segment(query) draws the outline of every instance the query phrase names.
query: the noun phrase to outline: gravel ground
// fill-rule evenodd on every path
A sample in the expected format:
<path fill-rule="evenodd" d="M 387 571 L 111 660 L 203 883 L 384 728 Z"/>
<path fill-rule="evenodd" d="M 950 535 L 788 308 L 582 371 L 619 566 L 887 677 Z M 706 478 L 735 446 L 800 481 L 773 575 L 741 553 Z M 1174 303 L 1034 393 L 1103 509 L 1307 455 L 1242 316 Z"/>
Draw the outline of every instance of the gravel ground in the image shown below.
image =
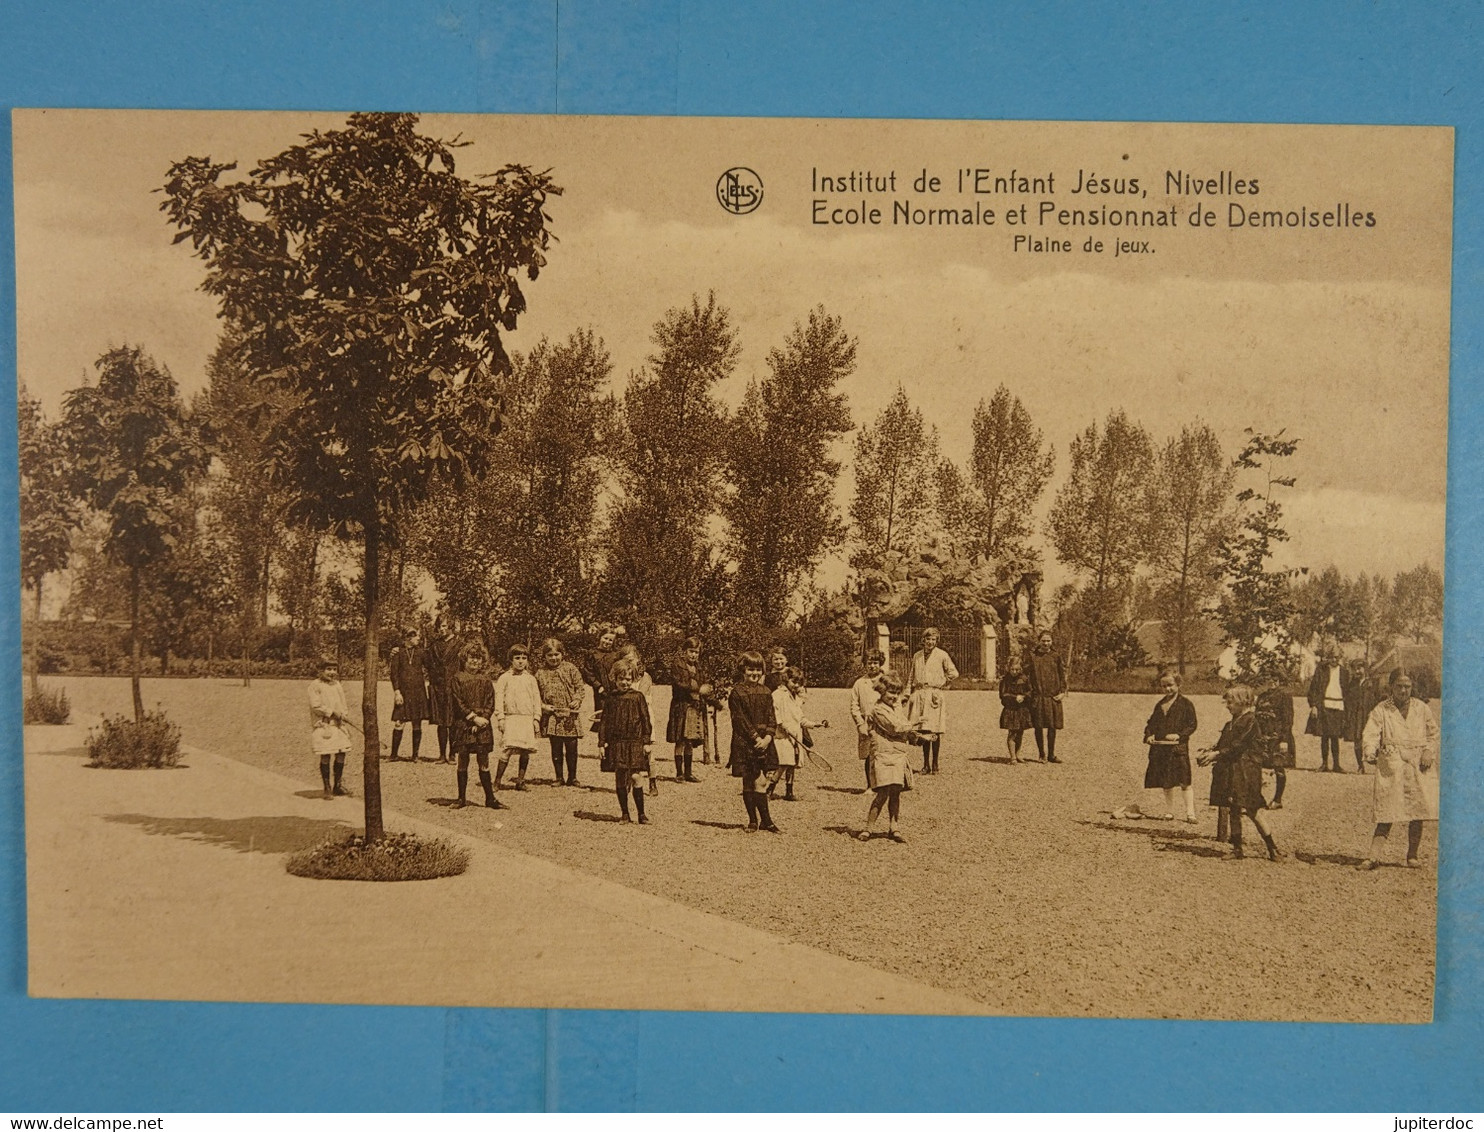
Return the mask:
<path fill-rule="evenodd" d="M 942 772 L 903 797 L 905 844 L 854 841 L 868 806 L 844 690 L 812 690 L 809 712 L 836 724 L 816 737 L 835 772 L 801 769 L 797 803 L 773 803 L 783 836 L 746 835 L 737 781 L 722 769 L 697 766 L 700 785 L 663 780 L 647 827 L 619 825 L 611 777 L 600 775 L 591 739 L 584 739 L 578 787 L 557 788 L 544 751 L 533 758 L 528 792 L 504 794 L 508 812 L 446 808 L 455 790 L 451 767 L 383 763 L 384 805 L 977 999 L 989 1014 L 1413 1022 L 1430 1021 L 1435 962 L 1436 826 L 1426 826 L 1423 869 L 1354 870 L 1369 846 L 1371 778 L 1318 773 L 1318 740 L 1300 737 L 1299 769 L 1290 773 L 1284 809 L 1271 815 L 1276 836 L 1294 862 L 1232 861 L 1213 839 L 1215 812 L 1203 805 L 1210 771 L 1195 770 L 1199 823 L 1113 820 L 1109 812 L 1129 802 L 1161 803 L 1157 791 L 1144 796 L 1142 726 L 1155 697 L 1072 694 L 1058 751 L 1063 766 L 1007 764 L 992 693 L 951 693 Z M 317 785 L 317 763 L 309 756 L 304 683 L 259 679 L 249 688 L 221 680 L 145 680 L 145 704 L 160 704 L 181 726 L 186 741 Z M 58 677 L 73 702 L 73 723 L 129 708 L 125 679 Z M 1216 697 L 1195 697 L 1202 745 L 1214 741 L 1225 713 Z M 353 755 L 346 782 L 359 794 L 359 757 Z M 359 717 L 359 684 L 346 684 L 354 719 Z M 1389 847 L 1398 867 L 1405 847 L 1400 829 Z M 392 696 L 384 684 L 379 697 L 386 729 Z M 664 721 L 666 689 L 656 689 L 655 717 Z M 663 977 L 664 955 L 654 955 L 655 977 Z M 422 755 L 437 755 L 430 731 Z"/>

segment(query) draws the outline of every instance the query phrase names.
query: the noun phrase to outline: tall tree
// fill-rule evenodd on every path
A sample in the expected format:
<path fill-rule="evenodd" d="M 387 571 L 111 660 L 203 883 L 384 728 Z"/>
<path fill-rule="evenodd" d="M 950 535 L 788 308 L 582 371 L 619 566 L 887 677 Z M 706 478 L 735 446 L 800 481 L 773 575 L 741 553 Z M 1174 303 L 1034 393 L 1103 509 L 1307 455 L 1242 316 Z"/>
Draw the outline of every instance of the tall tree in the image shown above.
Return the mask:
<path fill-rule="evenodd" d="M 1444 587 L 1441 573 L 1429 564 L 1423 563 L 1411 570 L 1397 574 L 1392 584 L 1386 619 L 1388 625 L 1394 631 L 1410 637 L 1415 643 L 1440 639 L 1442 626 Z"/>
<path fill-rule="evenodd" d="M 58 428 L 45 420 L 39 400 L 30 397 L 23 383 L 18 392 L 19 509 L 21 570 L 22 583 L 32 590 L 34 605 L 32 633 L 31 694 L 39 692 L 37 650 L 43 606 L 43 585 L 48 575 L 67 568 L 72 535 L 82 519 L 79 507 L 67 488 L 66 454 Z"/>
<path fill-rule="evenodd" d="M 612 401 L 603 394 L 612 370 L 604 342 L 585 328 L 554 344 L 543 338 L 528 355 L 517 356 L 504 388 L 506 413 L 500 442 L 485 473 L 457 494 L 445 486 L 420 507 L 408 537 L 411 560 L 425 569 L 444 594 L 446 606 L 461 620 L 490 628 L 496 620 L 521 639 L 585 621 L 593 609 L 593 560 L 606 438 L 611 435 Z"/>
<path fill-rule="evenodd" d="M 1363 575 L 1355 581 L 1341 575 L 1337 567 L 1330 565 L 1316 575 L 1311 574 L 1294 588 L 1295 617 L 1293 624 L 1296 638 L 1302 641 L 1317 636 L 1345 642 L 1366 640 L 1370 629 L 1369 582 Z"/>
<path fill-rule="evenodd" d="M 936 533 L 939 525 L 936 504 L 939 461 L 937 432 L 926 424 L 921 411 L 913 407 L 900 383 L 890 401 L 871 425 L 860 428 L 855 441 L 854 490 L 850 511 L 856 548 L 851 563 L 857 568 L 882 566 L 890 552 L 906 550 Z"/>
<path fill-rule="evenodd" d="M 1288 540 L 1278 490 L 1294 487 L 1296 477 L 1281 474 L 1282 462 L 1295 452 L 1300 440 L 1285 437 L 1285 429 L 1269 436 L 1250 429 L 1244 430 L 1249 439 L 1234 461 L 1235 468 L 1248 471 L 1259 486 L 1245 486 L 1235 496 L 1241 513 L 1238 525 L 1223 538 L 1217 551 L 1217 572 L 1225 587 L 1214 613 L 1227 642 L 1235 648 L 1238 675 L 1259 683 L 1278 683 L 1291 678 L 1294 652 L 1291 628 L 1294 612 L 1293 579 L 1304 571 L 1269 569 L 1275 545 Z"/>
<path fill-rule="evenodd" d="M 1094 640 L 1105 636 L 1127 620 L 1123 606 L 1134 575 L 1145 554 L 1147 523 L 1145 491 L 1154 469 L 1153 445 L 1147 432 L 1121 410 L 1110 412 L 1101 431 L 1094 422 L 1070 443 L 1070 475 L 1058 492 L 1048 519 L 1048 532 L 1059 559 L 1085 579 L 1084 603 L 1093 626 Z"/>
<path fill-rule="evenodd" d="M 988 402 L 980 401 L 973 416 L 973 446 L 970 464 L 970 480 L 977 489 L 982 508 L 979 522 L 983 540 L 977 551 L 992 559 L 1021 558 L 1033 528 L 1033 511 L 1055 468 L 1054 450 L 1044 440 L 1025 407 L 1004 385 L 999 385 Z"/>
<path fill-rule="evenodd" d="M 694 623 L 701 610 L 701 592 L 713 560 L 709 522 L 718 504 L 727 420 L 713 390 L 734 371 L 740 348 L 728 311 L 710 293 L 704 305 L 695 296 L 688 307 L 672 308 L 658 321 L 651 336 L 654 349 L 644 370 L 631 376 L 623 399 L 613 447 L 620 497 L 612 510 L 602 599 L 608 609 L 640 624 L 642 633 L 680 630 Z"/>
<path fill-rule="evenodd" d="M 142 575 L 168 556 L 181 536 L 185 513 L 179 503 L 210 462 L 209 437 L 183 406 L 171 375 L 138 347 L 123 346 L 108 351 L 97 361 L 98 385 L 77 388 L 66 395 L 61 427 L 71 493 L 108 518 L 104 549 L 109 558 L 129 571 L 128 593 L 131 646 L 131 686 L 136 722 L 144 715 L 140 681 L 141 653 L 140 595 Z"/>
<path fill-rule="evenodd" d="M 1149 521 L 1146 557 L 1155 585 L 1155 602 L 1164 623 L 1163 645 L 1173 651 L 1182 676 L 1202 618 L 1202 610 L 1215 595 L 1214 564 L 1218 546 L 1229 528 L 1235 471 L 1224 455 L 1215 432 L 1201 421 L 1183 427 L 1179 436 L 1168 439 L 1160 452 L 1147 495 Z"/>
<path fill-rule="evenodd" d="M 836 388 L 855 368 L 856 342 L 845 332 L 841 319 L 816 306 L 803 324 L 797 322 L 781 348 L 769 351 L 767 373 L 760 382 L 750 382 L 729 434 L 725 460 L 729 493 L 722 508 L 730 526 L 730 549 L 737 566 L 736 589 L 739 601 L 766 627 L 780 626 L 799 587 L 823 556 L 844 539 L 845 531 L 834 502 L 834 489 L 842 465 L 830 455 L 835 441 L 852 427 L 846 396 Z"/>
<path fill-rule="evenodd" d="M 287 536 L 281 519 L 289 501 L 281 489 L 274 489 L 269 476 L 270 452 L 268 441 L 295 404 L 287 390 L 253 372 L 240 334 L 229 331 L 223 334 L 207 365 L 207 386 L 195 409 L 210 424 L 216 438 L 222 474 L 211 478 L 210 505 L 218 517 L 218 538 L 224 550 L 234 591 L 233 605 L 238 616 L 243 684 L 250 684 L 250 656 L 255 633 L 266 625 L 274 559 Z"/>
<path fill-rule="evenodd" d="M 463 143 L 420 135 L 411 114 L 353 114 L 343 129 L 307 134 L 302 143 L 258 163 L 243 179 L 223 180 L 235 166 L 191 156 L 171 166 L 161 208 L 206 266 L 205 290 L 221 299 L 222 315 L 241 333 L 248 369 L 286 391 L 295 407 L 269 437 L 272 481 L 290 493 L 289 519 L 361 541 L 364 601 L 363 731 L 366 838 L 382 838 L 377 709 L 379 574 L 383 545 L 397 541 L 400 520 L 409 507 L 426 496 L 435 473 L 459 479 L 482 469 L 500 409 L 496 380 L 510 369 L 501 334 L 514 328 L 526 304 L 517 276 L 537 277 L 548 243 L 546 201 L 559 190 L 548 175 L 510 164 L 476 181 L 457 175 L 454 150 Z"/>

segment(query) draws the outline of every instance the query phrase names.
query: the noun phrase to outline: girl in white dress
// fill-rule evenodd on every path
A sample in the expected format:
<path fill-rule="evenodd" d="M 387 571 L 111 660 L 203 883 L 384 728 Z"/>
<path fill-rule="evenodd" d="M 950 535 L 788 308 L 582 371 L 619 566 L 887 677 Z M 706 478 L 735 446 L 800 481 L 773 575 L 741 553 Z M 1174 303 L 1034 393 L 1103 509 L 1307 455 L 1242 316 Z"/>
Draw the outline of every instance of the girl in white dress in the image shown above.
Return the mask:
<path fill-rule="evenodd" d="M 526 791 L 525 781 L 531 755 L 536 749 L 541 727 L 542 698 L 539 686 L 530 668 L 528 649 L 518 644 L 511 647 L 509 654 L 510 667 L 495 683 L 495 724 L 500 730 L 501 752 L 495 775 L 495 789 L 499 789 L 504 774 L 512 757 L 518 757 L 517 791 Z"/>
<path fill-rule="evenodd" d="M 936 628 L 924 629 L 921 649 L 913 656 L 910 669 L 909 690 L 911 694 L 909 712 L 912 724 L 922 737 L 924 773 L 937 774 L 942 737 L 946 729 L 945 686 L 960 675 L 948 653 L 937 645 L 941 636 Z"/>
<path fill-rule="evenodd" d="M 772 692 L 777 728 L 775 735 L 775 745 L 786 788 L 784 800 L 795 801 L 794 786 L 794 771 L 801 765 L 809 729 L 828 727 L 828 721 L 807 721 L 804 717 L 804 697 L 805 685 L 802 670 L 796 667 L 787 667 L 784 672 L 782 683 Z M 770 796 L 777 779 L 769 787 Z"/>
<path fill-rule="evenodd" d="M 1406 821 L 1408 825 L 1407 867 L 1420 867 L 1419 853 L 1423 822 L 1439 820 L 1439 789 L 1438 784 L 1439 728 L 1427 704 L 1411 698 L 1412 680 L 1403 668 L 1393 669 L 1389 678 L 1390 697 L 1373 708 L 1364 729 L 1362 741 L 1365 758 L 1375 761 L 1377 768 L 1373 789 L 1373 813 L 1375 824 L 1369 858 L 1360 866 L 1367 870 L 1380 868 L 1380 857 L 1393 822 Z"/>

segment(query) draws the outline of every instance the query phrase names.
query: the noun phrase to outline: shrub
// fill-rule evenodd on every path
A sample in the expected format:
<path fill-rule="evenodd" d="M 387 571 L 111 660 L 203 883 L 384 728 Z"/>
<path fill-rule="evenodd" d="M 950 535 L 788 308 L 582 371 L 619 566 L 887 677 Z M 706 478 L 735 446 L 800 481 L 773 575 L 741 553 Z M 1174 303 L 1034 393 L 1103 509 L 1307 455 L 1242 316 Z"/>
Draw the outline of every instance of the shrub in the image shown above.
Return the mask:
<path fill-rule="evenodd" d="M 85 743 L 92 765 L 114 769 L 125 769 L 174 767 L 179 761 L 180 730 L 162 711 L 147 712 L 139 722 L 122 715 L 104 719 L 98 730 L 89 733 Z"/>
<path fill-rule="evenodd" d="M 40 688 L 25 700 L 23 711 L 23 721 L 27 724 L 45 724 L 56 725 L 65 724 L 70 716 L 70 704 L 65 689 L 54 689 Z"/>
<path fill-rule="evenodd" d="M 368 845 L 362 833 L 336 839 L 292 855 L 286 863 L 287 871 L 294 875 L 317 879 L 340 880 L 397 881 L 423 880 L 462 874 L 468 867 L 470 851 L 441 839 L 421 839 L 411 833 L 394 833 Z"/>

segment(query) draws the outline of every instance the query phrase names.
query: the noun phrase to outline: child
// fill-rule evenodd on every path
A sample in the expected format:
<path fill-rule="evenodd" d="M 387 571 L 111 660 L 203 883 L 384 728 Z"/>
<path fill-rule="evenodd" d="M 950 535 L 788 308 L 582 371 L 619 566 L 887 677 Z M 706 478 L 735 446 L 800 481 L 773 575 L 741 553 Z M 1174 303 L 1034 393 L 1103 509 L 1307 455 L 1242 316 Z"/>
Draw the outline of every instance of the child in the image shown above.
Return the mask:
<path fill-rule="evenodd" d="M 542 701 L 540 687 L 529 669 L 529 652 L 524 644 L 511 645 L 508 656 L 510 667 L 495 684 L 495 715 L 501 730 L 501 753 L 495 776 L 495 789 L 499 789 L 512 755 L 518 755 L 518 774 L 515 790 L 524 792 L 527 788 L 525 782 L 530 756 L 536 748 L 536 738 L 540 728 Z"/>
<path fill-rule="evenodd" d="M 579 717 L 585 686 L 583 677 L 575 665 L 566 660 L 561 642 L 552 636 L 542 642 L 543 667 L 534 673 L 541 697 L 542 731 L 549 743 L 556 784 L 578 786 L 577 775 Z"/>
<path fill-rule="evenodd" d="M 1048 630 L 1044 630 L 1038 635 L 1037 643 L 1027 664 L 1027 676 L 1031 690 L 1029 703 L 1033 733 L 1040 761 L 1057 764 L 1061 761 L 1056 754 L 1056 733 L 1064 727 L 1063 699 L 1067 689 L 1067 683 L 1064 659 L 1053 651 L 1053 636 Z"/>
<path fill-rule="evenodd" d="M 1175 788 L 1180 788 L 1186 823 L 1194 824 L 1196 820 L 1188 742 L 1198 726 L 1194 704 L 1180 693 L 1180 677 L 1176 669 L 1167 667 L 1160 671 L 1159 683 L 1163 696 L 1155 705 L 1144 730 L 1144 739 L 1149 751 L 1144 783 L 1145 789 L 1162 789 L 1164 797 L 1163 820 L 1172 820 L 1174 814 L 1173 797 Z"/>
<path fill-rule="evenodd" d="M 918 735 L 900 707 L 903 685 L 893 676 L 885 673 L 878 681 L 879 698 L 870 717 L 872 752 L 868 763 L 870 770 L 869 784 L 875 793 L 868 813 L 867 828 L 856 835 L 860 841 L 869 841 L 884 806 L 888 813 L 888 837 L 901 844 L 906 840 L 896 827 L 900 817 L 900 796 L 904 789 L 911 788 L 910 747 Z"/>
<path fill-rule="evenodd" d="M 1369 871 L 1380 867 L 1381 854 L 1394 822 L 1408 822 L 1406 867 L 1421 868 L 1420 850 L 1424 822 L 1437 822 L 1439 814 L 1439 779 L 1437 771 L 1440 748 L 1440 733 L 1428 704 L 1412 697 L 1413 682 L 1407 669 L 1394 668 L 1387 683 L 1392 696 L 1375 706 L 1363 730 L 1364 753 L 1375 760 L 1377 771 L 1372 792 L 1374 827 L 1370 855 L 1360 866 Z"/>
<path fill-rule="evenodd" d="M 923 633 L 921 649 L 913 656 L 910 668 L 910 687 L 912 698 L 910 713 L 913 725 L 923 738 L 923 773 L 938 774 L 942 736 L 946 729 L 946 709 L 944 687 L 960 675 L 949 654 L 938 646 L 940 635 L 936 628 L 926 628 Z"/>
<path fill-rule="evenodd" d="M 1006 733 L 1006 746 L 1011 764 L 1019 764 L 1024 731 L 1032 726 L 1029 704 L 1031 688 L 1019 656 L 1012 656 L 1000 685 L 999 696 L 1003 707 L 998 724 Z"/>
<path fill-rule="evenodd" d="M 766 791 L 766 775 L 779 767 L 774 741 L 776 726 L 772 697 L 764 683 L 764 658 L 758 653 L 750 650 L 739 657 L 740 677 L 729 695 L 728 704 L 732 724 L 730 765 L 732 776 L 742 779 L 742 796 L 749 820 L 747 831 L 782 832 L 771 819 Z"/>
<path fill-rule="evenodd" d="M 1268 808 L 1272 810 L 1282 809 L 1282 801 L 1286 787 L 1286 770 L 1296 766 L 1293 700 L 1288 691 L 1279 684 L 1265 688 L 1256 695 L 1255 714 L 1264 742 L 1265 756 L 1264 765 L 1273 771 L 1275 782 L 1274 796 Z"/>
<path fill-rule="evenodd" d="M 865 772 L 868 790 L 870 785 L 869 761 L 871 750 L 870 716 L 878 698 L 876 683 L 883 671 L 886 659 L 885 654 L 879 650 L 871 650 L 866 657 L 866 673 L 856 680 L 852 687 L 850 714 L 858 732 L 858 756 Z"/>
<path fill-rule="evenodd" d="M 318 756 L 325 799 L 349 794 L 342 786 L 342 776 L 351 738 L 345 725 L 349 717 L 343 689 L 338 680 L 338 663 L 331 657 L 321 659 L 317 679 L 309 684 L 308 692 L 311 720 L 311 751 Z M 333 758 L 333 786 L 331 775 Z"/>
<path fill-rule="evenodd" d="M 783 684 L 788 666 L 788 660 L 785 650 L 780 646 L 774 645 L 767 654 L 767 673 L 764 680 L 765 687 L 771 692 L 776 691 Z"/>
<path fill-rule="evenodd" d="M 794 790 L 794 772 L 801 763 L 804 750 L 812 745 L 809 738 L 810 728 L 828 728 L 828 720 L 812 722 L 804 720 L 804 675 L 799 668 L 790 666 L 785 670 L 784 681 L 773 693 L 774 712 L 777 723 L 775 742 L 779 764 L 783 770 L 786 792 L 784 801 L 796 801 Z M 777 781 L 776 776 L 769 783 L 768 794 L 770 798 Z"/>
<path fill-rule="evenodd" d="M 454 808 L 464 808 L 467 804 L 468 765 L 471 753 L 477 760 L 479 780 L 484 792 L 486 806 L 493 809 L 505 808 L 495 797 L 489 770 L 489 761 L 493 746 L 492 718 L 495 710 L 495 690 L 485 670 L 487 661 L 481 648 L 471 647 L 463 655 L 461 672 L 455 677 L 451 690 L 455 724 L 452 734 L 458 796 Z"/>
<path fill-rule="evenodd" d="M 434 622 L 431 635 L 423 655 L 427 688 L 429 693 L 428 718 L 435 726 L 439 751 L 438 762 L 448 763 L 456 753 L 456 746 L 453 742 L 455 733 L 460 729 L 460 717 L 454 702 L 453 688 L 462 667 L 462 653 L 454 634 L 450 630 L 445 619 L 440 616 Z"/>
<path fill-rule="evenodd" d="M 393 729 L 389 761 L 399 761 L 399 749 L 405 730 L 411 728 L 411 748 L 409 761 L 418 762 L 422 736 L 422 723 L 429 715 L 429 700 L 426 674 L 427 662 L 425 651 L 420 645 L 417 628 L 407 630 L 402 646 L 393 649 L 388 659 L 390 682 L 393 690 L 394 706 L 392 714 Z"/>
<path fill-rule="evenodd" d="M 620 660 L 611 671 L 613 690 L 603 715 L 603 768 L 615 774 L 615 785 L 624 823 L 632 822 L 628 801 L 631 792 L 639 824 L 649 824 L 645 809 L 645 780 L 649 775 L 652 744 L 652 728 L 648 699 L 634 684 L 640 671 L 637 660 L 626 658 Z"/>
<path fill-rule="evenodd" d="M 693 636 L 685 639 L 680 653 L 671 663 L 671 699 L 667 724 L 666 741 L 672 743 L 677 781 L 700 782 L 693 774 L 693 749 L 703 738 L 704 697 L 710 694 L 711 686 L 701 681 L 699 673 L 700 640 Z"/>
<path fill-rule="evenodd" d="M 1224 774 L 1213 773 L 1213 802 L 1228 809 L 1233 860 L 1244 858 L 1241 817 L 1244 813 L 1249 816 L 1265 843 L 1270 861 L 1286 860 L 1286 855 L 1278 849 L 1262 815 L 1266 805 L 1261 789 L 1264 752 L 1263 740 L 1254 713 L 1255 695 L 1249 686 L 1237 684 L 1229 688 L 1223 697 L 1231 718 L 1224 726 L 1217 743 L 1198 758 L 1201 766 L 1215 764 Z"/>

